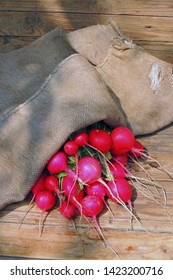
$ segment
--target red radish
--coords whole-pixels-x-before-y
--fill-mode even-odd
[[[37,193],[35,200],[35,204],[36,204],[38,208],[42,210],[42,212],[40,216],[39,223],[39,236],[41,236],[41,233],[44,221],[42,223],[42,228],[41,226],[41,222],[42,216],[44,213],[45,212],[51,209],[55,206],[56,202],[56,197],[52,192],[48,191],[41,191]]]
[[[109,169],[111,174],[116,178],[122,178],[126,177],[126,172],[123,167],[119,164],[114,162],[115,163],[112,163],[108,164]]]
[[[22,219],[21,220],[19,227],[20,228],[23,222],[27,215],[34,205],[35,204],[32,204],[36,196],[40,191],[44,191],[46,190],[45,185],[45,181],[48,175],[43,172],[42,172],[40,176],[36,182],[31,189],[31,194],[32,192],[33,196],[29,204],[29,207],[27,207],[26,212]]]
[[[92,217],[94,220],[94,221],[98,220],[96,218],[96,216],[102,212],[103,208],[103,202],[101,198],[97,196],[93,195],[86,195],[82,200],[81,204],[82,206],[82,212],[84,216],[88,217]]]
[[[66,196],[68,201],[79,210],[80,214],[81,212],[81,202],[84,196],[84,191],[80,189],[77,182],[71,177],[67,175],[67,176],[64,177],[62,181],[62,190]]]
[[[82,207],[82,212],[84,216],[87,220],[87,217],[92,217],[95,223],[96,228],[103,240],[104,240],[105,244],[107,244],[118,258],[120,258],[119,257],[116,251],[114,250],[106,239],[101,229],[97,219],[97,215],[101,213],[103,209],[103,201],[99,196],[91,195],[86,195],[83,199],[81,203]]]
[[[55,206],[56,202],[56,197],[52,192],[48,191],[41,191],[37,193],[35,200],[35,202],[38,208],[39,208],[44,212],[49,210]]]
[[[109,206],[109,205],[105,199],[106,193],[106,189],[104,185],[100,182],[97,181],[91,184],[86,186],[86,191],[87,195],[94,195],[100,197],[103,201],[108,210],[110,211],[113,217],[114,218],[115,218],[114,214]]]
[[[88,138],[89,140],[88,134],[85,132],[80,132],[82,133],[78,133],[75,137],[74,140],[77,145],[81,147],[87,144],[88,142]]]
[[[112,140],[111,139],[110,134],[105,131],[101,129],[92,129],[89,133],[89,144],[93,147],[100,151],[100,152],[105,153],[110,150],[112,144]]]
[[[101,237],[106,241],[100,227],[98,222],[97,219],[97,215],[101,213],[103,209],[103,202],[101,198],[97,196],[91,195],[87,195],[82,199],[81,203],[82,211],[81,211],[84,217],[89,224],[90,224],[90,222],[87,217],[92,217],[95,223],[96,228],[98,232],[99,232]]]
[[[53,174],[59,173],[66,170],[67,168],[67,158],[64,152],[57,152],[56,154],[51,157],[47,164],[47,168],[50,173],[55,173]]]
[[[77,178],[75,172],[72,171],[68,166],[67,161],[67,157],[65,153],[60,151],[55,154],[55,155],[51,157],[47,164],[47,168],[50,173],[57,174],[63,171],[64,171],[68,173],[75,179]]]
[[[64,145],[64,150],[67,155],[76,155],[78,151],[78,146],[76,142],[74,141],[67,141]]]
[[[102,170],[100,162],[97,159],[90,156],[87,156],[80,159],[78,165],[78,174],[80,178],[85,184],[89,184],[93,183],[97,181],[103,184],[107,190],[109,188],[107,184],[102,180],[101,175]]]
[[[122,201],[125,203],[131,201],[132,195],[132,190],[130,185],[127,180],[126,180],[122,178],[118,178],[108,182],[108,186],[110,190],[110,192],[107,188],[107,194],[109,198],[113,201],[117,203],[120,203]]]
[[[66,196],[68,200],[69,201],[77,208],[78,208],[81,213],[81,201],[84,195],[84,191],[80,189],[77,182],[71,177],[67,175],[68,176],[63,177],[62,184],[62,190]]]
[[[129,155],[137,158],[141,157],[144,153],[145,149],[143,145],[138,141],[135,139],[135,142],[133,147],[129,153]]]
[[[92,183],[96,181],[101,178],[102,167],[101,166],[100,162],[95,158],[90,156],[86,156],[86,157],[81,158],[78,163],[78,176],[82,181],[82,182],[86,184],[87,183]]]
[[[57,177],[53,175],[49,175],[45,180],[45,186],[46,190],[56,193],[58,195],[60,194],[59,183],[59,181]]]
[[[70,203],[66,200],[62,201],[60,206],[59,209],[60,213],[66,218],[68,219],[72,219],[74,218],[76,214],[76,210],[75,206]]]
[[[105,186],[100,182],[97,181],[93,183],[86,186],[86,193],[89,195],[94,195],[99,196],[104,202],[104,198],[106,194]]]
[[[33,193],[33,197],[32,202],[35,198],[35,197],[39,191],[42,191],[46,189],[45,186],[45,181],[48,175],[46,175],[43,171],[40,176],[36,182],[31,189],[32,195]]]
[[[76,181],[77,180],[74,180],[71,176],[67,175],[63,177],[62,182],[62,191],[64,191],[64,194],[70,199],[72,197],[77,196],[77,195],[79,192],[79,187]]]
[[[127,154],[122,154],[124,155],[114,155],[111,160],[116,162],[121,165],[126,166],[128,162],[128,158]]]
[[[84,190],[82,189],[80,190],[79,191],[75,196],[71,196],[70,199],[71,204],[73,204],[76,208],[80,210],[81,213],[81,202],[84,196]]]
[[[114,129],[113,129],[111,133],[112,143],[112,145],[111,152],[116,155],[120,155],[128,153],[134,146],[135,138],[135,137],[131,130],[125,127],[118,127]]]

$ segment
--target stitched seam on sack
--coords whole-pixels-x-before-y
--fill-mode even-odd
[[[55,67],[51,74],[45,79],[45,81],[37,91],[29,98],[23,103],[19,105],[13,109],[5,113],[0,116],[0,122],[9,117],[13,114],[20,110],[22,108],[26,105],[32,101],[42,93],[42,92],[49,82],[54,76],[58,71],[59,68],[64,65],[67,61],[71,59],[75,56],[81,56],[80,54],[76,53],[75,53],[66,58],[61,62],[59,63],[57,67]]]

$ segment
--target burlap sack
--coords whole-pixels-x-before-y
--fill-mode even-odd
[[[14,99],[10,100],[10,104],[13,108],[1,114],[0,121],[0,210],[6,205],[13,202],[19,201],[24,199],[45,166],[48,160],[61,146],[71,133],[81,128],[101,120],[104,120],[112,126],[121,125],[127,125],[126,117],[121,107],[117,98],[104,82],[99,74],[89,62],[79,54],[72,54],[56,66],[52,72],[46,79],[42,85],[38,84],[39,89],[34,93],[35,85],[33,81],[29,81],[28,87],[31,82],[33,94],[21,104],[20,101],[20,95],[22,101],[24,98],[21,91],[17,100]],[[25,96],[32,94],[30,90]],[[13,92],[17,96],[17,90]],[[14,107],[15,101],[18,105]],[[5,108],[4,100],[2,100],[4,106]]]
[[[57,27],[53,30],[40,38],[28,46],[6,53],[0,53],[0,114],[26,101],[26,99],[39,89],[41,85],[50,73],[63,59],[67,57],[74,52],[69,45],[64,37],[64,33],[62,29]]]
[[[133,43],[133,41],[123,34],[115,22],[111,21],[109,25],[97,25],[81,29],[67,34],[67,39],[74,50],[81,54],[91,62],[107,84],[118,97],[135,135],[140,135],[153,132],[169,124],[173,121],[173,110],[172,106],[173,102],[173,67],[172,65],[157,58],[148,53],[142,48]]]

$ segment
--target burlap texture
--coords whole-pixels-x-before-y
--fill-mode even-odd
[[[74,52],[67,42],[64,37],[64,33],[62,29],[57,27],[50,32],[38,39],[28,46],[6,53],[0,53],[0,115],[9,110],[22,103],[26,101],[27,98],[35,93],[39,89],[41,85],[48,76],[53,69],[65,58],[70,55]]]
[[[169,124],[173,121],[173,111],[172,107],[173,101],[173,65],[159,59],[148,53],[142,48],[133,43],[133,41],[123,34],[120,29],[114,21],[112,21],[107,25],[97,25],[77,30],[66,35],[69,42],[73,49],[82,55],[93,64],[106,83],[113,91],[120,101],[121,105],[125,112],[135,135],[141,135],[151,133]]]
[[[26,196],[44,168],[48,160],[62,145],[72,132],[89,125],[98,121],[103,120],[112,126],[121,125],[127,125],[126,117],[120,105],[118,100],[111,90],[106,85],[101,77],[91,64],[79,54],[72,54],[55,67],[51,74],[47,77],[45,81],[34,94],[29,97],[26,101],[2,114],[0,118],[0,181],[0,209],[10,203],[23,200]]]

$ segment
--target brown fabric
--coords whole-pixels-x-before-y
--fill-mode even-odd
[[[125,112],[135,135],[140,135],[153,132],[169,124],[173,121],[173,111],[172,107],[173,101],[173,69],[172,65],[157,58],[148,53],[143,49],[132,42],[133,41],[123,34],[115,22],[111,21],[111,23],[107,25],[98,25],[89,27],[69,33],[66,36],[73,49],[82,55],[88,60],[94,64],[98,72],[102,77],[106,83],[113,91],[120,101],[121,105]]]
[[[39,89],[41,85],[53,69],[65,58],[70,55],[74,52],[65,39],[64,34],[62,28],[55,28],[55,29],[38,39],[30,45],[17,50],[6,53],[0,53],[0,115],[14,107],[26,101],[26,99]]]
[[[61,146],[70,134],[76,130],[101,120],[104,120],[112,126],[121,125],[127,125],[127,120],[116,97],[104,82],[99,74],[89,62],[79,54],[72,54],[55,67],[52,72],[46,79],[44,83],[40,85],[38,90],[25,101],[2,114],[0,118],[0,181],[0,210],[6,205],[13,202],[19,201],[24,199],[46,164],[48,160]]]
[[[37,129],[38,124],[35,121],[35,129],[30,124],[35,118],[32,111],[32,106],[30,106],[30,111],[24,111],[23,103],[30,97],[35,94],[36,91],[40,89],[45,80],[59,63],[74,52],[66,41],[62,28],[56,28],[28,46],[17,50],[6,53],[0,53],[0,152],[0,208],[11,202],[21,200],[32,186],[33,182],[38,175],[43,166],[41,158],[43,156],[36,153],[35,155],[36,159],[38,156],[40,162],[32,163],[33,156],[32,153],[32,145],[37,145],[37,143],[41,141],[41,135],[39,135],[39,129]],[[44,126],[44,120],[39,119],[43,126]],[[31,175],[29,178],[27,173],[31,170]],[[34,174],[34,170],[36,166],[36,170]],[[35,144],[34,143],[33,136],[35,140]]]

